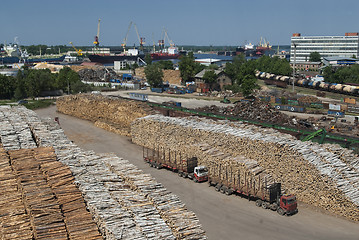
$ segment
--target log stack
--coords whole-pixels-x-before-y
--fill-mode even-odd
[[[61,97],[57,101],[57,110],[62,113],[84,119],[94,122],[96,126],[100,127],[113,132],[126,136],[130,136],[130,123],[137,118],[145,116],[151,111],[146,104],[137,101],[106,97],[100,95],[86,94],[82,94],[78,95]]]
[[[0,117],[4,112],[11,111],[16,117],[9,119],[5,118],[9,123],[10,128],[17,120],[26,123],[33,137],[33,142],[38,148],[27,150],[22,149],[11,152],[12,161],[15,165],[14,169],[25,176],[22,171],[31,171],[36,178],[23,178],[31,184],[26,185],[29,190],[29,202],[35,202],[39,205],[43,202],[57,200],[56,204],[47,204],[51,210],[49,215],[57,213],[59,208],[63,218],[59,222],[58,229],[54,233],[60,233],[61,228],[65,223],[65,228],[70,239],[77,239],[85,236],[85,239],[98,239],[89,235],[95,233],[89,222],[93,218],[103,238],[110,239],[206,239],[206,235],[195,214],[187,209],[177,196],[168,191],[159,183],[149,175],[144,173],[126,160],[120,158],[112,154],[96,154],[91,151],[84,151],[68,140],[60,126],[51,119],[40,120],[35,113],[22,107],[15,107],[7,109],[0,109]],[[38,225],[47,221],[47,227],[40,227],[36,233],[36,237],[41,237],[51,228],[54,217],[44,220],[39,216]],[[42,183],[47,185],[46,195],[30,195],[30,189]],[[90,213],[85,213],[80,210],[85,204]],[[35,226],[33,217],[29,217],[30,226]],[[19,134],[14,134],[14,139],[19,139]],[[68,184],[78,186],[78,190]],[[83,196],[84,203],[79,200]],[[28,212],[36,211],[29,208]],[[55,153],[50,151],[54,147]],[[31,162],[30,158],[37,161]],[[56,157],[58,161],[52,161]],[[48,197],[40,201],[44,196]]]
[[[255,174],[257,170],[261,174],[261,168],[275,180],[282,183],[283,192],[296,194],[298,200],[346,217],[352,220],[359,221],[359,205],[358,184],[359,180],[358,157],[350,151],[335,145],[326,144],[322,145],[311,142],[302,142],[289,135],[281,133],[273,129],[262,128],[237,122],[217,121],[193,117],[185,118],[174,118],[157,115],[152,115],[138,119],[132,123],[131,133],[133,142],[152,149],[154,145],[160,145],[164,148],[198,157],[199,164],[208,164],[209,156],[216,156],[215,161],[223,161],[232,168],[237,168],[238,161],[233,163],[233,159],[244,157],[255,161],[258,165],[248,163]],[[210,150],[203,151],[198,148],[197,144],[208,145]]]
[[[1,160],[5,165],[1,172],[7,171],[8,180],[2,178],[0,183],[8,192],[5,196],[9,196],[6,200],[11,201],[0,207],[2,213],[5,213],[0,221],[4,227],[3,231],[3,239],[98,239],[102,239],[97,227],[87,210],[82,196],[79,190],[75,186],[73,177],[69,168],[57,161],[53,148],[38,148],[34,149],[25,149],[8,151],[9,156],[3,149],[1,156]],[[13,227],[13,232],[10,236],[7,231]],[[10,181],[12,179],[12,190],[8,189]]]

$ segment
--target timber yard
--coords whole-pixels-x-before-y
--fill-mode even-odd
[[[2,239],[286,239],[359,239],[359,107],[357,103],[359,95],[359,84],[329,80],[325,69],[355,68],[358,64],[359,33],[345,33],[341,41],[356,40],[356,51],[348,56],[322,54],[318,61],[308,61],[310,52],[305,57],[301,51],[302,41],[310,38],[295,32],[291,38],[291,45],[273,47],[262,37],[258,44],[246,43],[242,46],[213,49],[213,47],[196,50],[192,47],[177,47],[164,29],[162,39],[147,47],[134,22],[130,23],[121,47],[104,47],[100,45],[100,19],[93,46],[86,49],[70,43],[65,52],[56,55],[42,56],[31,56],[20,43],[2,45],[1,70],[1,81],[18,81],[13,87],[14,95],[3,92],[0,108],[0,155],[1,165],[0,234]],[[20,87],[19,83],[30,76],[34,79],[52,75],[56,84],[31,92]],[[138,38],[138,47],[126,47],[129,31],[135,31]],[[53,102],[49,107],[30,110],[32,104],[46,100]],[[197,70],[190,77],[184,73],[184,62]],[[154,79],[149,72],[152,68],[160,72]],[[245,89],[247,79],[256,83]],[[285,66],[280,69],[270,68],[270,64]]]

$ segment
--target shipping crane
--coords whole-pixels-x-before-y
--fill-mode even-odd
[[[72,46],[79,56],[82,56],[83,54],[81,49],[78,49],[74,46],[72,42],[70,42],[70,46],[71,44]]]
[[[128,27],[127,32],[124,39],[122,44],[121,45],[123,48],[125,54],[126,52],[126,45],[129,32],[130,29],[133,23],[132,21],[131,21]]]
[[[167,39],[171,47],[174,47],[175,45],[171,39],[169,37],[167,32],[165,28],[164,29],[165,39],[167,36]]]
[[[140,37],[139,34],[137,27],[138,26],[134,23],[135,30],[139,41],[140,46],[140,50],[143,50],[143,46],[145,43],[145,38]]]
[[[100,47],[99,46],[99,41],[100,27],[100,23],[101,19],[98,20],[97,35],[96,34],[95,39],[93,43],[94,43],[96,48]]]

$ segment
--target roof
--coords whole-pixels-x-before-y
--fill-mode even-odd
[[[203,70],[197,74],[196,73],[195,78],[203,78],[203,77],[205,73],[206,72],[212,70],[210,69],[205,69]],[[220,70],[214,70],[215,74],[217,74],[217,75],[221,73],[222,72],[224,71]]]
[[[358,61],[357,59],[348,57],[332,56],[330,57],[323,57],[324,60],[329,61]]]

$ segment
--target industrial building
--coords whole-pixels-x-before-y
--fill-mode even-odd
[[[291,49],[290,62],[293,63],[295,58],[296,63],[304,62],[308,62],[309,60],[310,53],[314,52],[318,52],[322,57],[343,57],[350,58],[354,56],[357,57],[359,53],[359,35],[356,31],[355,33],[345,33],[345,36],[303,36],[299,33],[293,33],[291,40]]]

